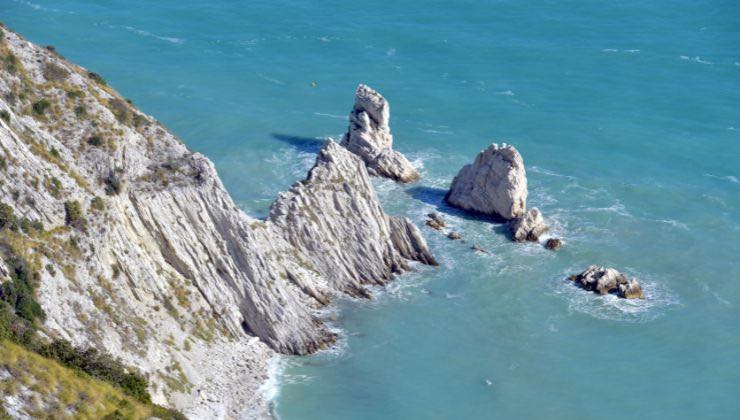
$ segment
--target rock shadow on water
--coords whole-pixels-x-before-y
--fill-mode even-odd
[[[319,152],[326,140],[325,138],[315,137],[298,136],[278,133],[271,133],[271,135],[274,139],[292,146],[301,152],[316,154]]]
[[[409,196],[426,204],[434,206],[436,211],[445,214],[473,221],[487,222],[492,224],[494,232],[507,235],[508,231],[506,220],[489,215],[465,210],[454,207],[448,204],[444,199],[448,190],[440,188],[424,186],[414,186],[404,190]]]

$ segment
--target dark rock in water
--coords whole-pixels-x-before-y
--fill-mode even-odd
[[[427,215],[429,219],[426,221],[426,225],[436,230],[440,230],[446,226],[445,222],[440,214],[436,212],[434,212]]]
[[[457,232],[453,231],[446,236],[450,239],[453,240],[458,240],[462,239],[461,235]]]
[[[515,219],[510,222],[509,226],[513,241],[520,242],[528,241],[537,242],[542,234],[549,230],[540,211],[536,208],[532,208],[527,211],[523,217]]]
[[[490,253],[486,250],[480,247],[476,244],[473,244],[471,247],[472,250],[477,252],[486,253],[484,254],[488,254]]]
[[[545,248],[552,250],[557,250],[561,248],[563,243],[561,239],[557,238],[551,238],[547,240],[545,244]]]
[[[629,278],[615,269],[591,265],[583,272],[579,274],[570,276],[569,279],[573,281],[582,288],[603,295],[609,293],[615,294],[621,298],[632,299],[638,298],[643,300],[644,294],[639,283],[633,278]]]

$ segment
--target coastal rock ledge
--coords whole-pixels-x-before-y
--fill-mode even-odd
[[[380,93],[361,83],[356,90],[354,107],[349,116],[350,124],[347,132],[340,144],[357,155],[366,163],[369,175],[386,177],[399,182],[405,183],[414,182],[420,178],[419,174],[402,153],[392,150],[393,138],[389,126],[390,110],[388,101]]]
[[[595,265],[591,265],[586,270],[579,274],[570,276],[569,279],[573,281],[579,286],[587,290],[603,295],[611,293],[616,295],[621,298],[632,299],[638,298],[644,300],[644,294],[640,285],[636,279],[630,278],[613,268],[606,268]]]
[[[500,146],[494,143],[485,150],[479,153],[472,164],[465,165],[453,180],[451,187],[445,198],[447,202],[456,207],[466,210],[489,215],[506,220],[516,219],[524,216],[526,208],[527,190],[527,183],[526,174],[522,157],[514,147],[505,143]]]

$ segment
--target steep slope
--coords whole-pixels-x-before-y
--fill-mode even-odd
[[[23,253],[42,267],[38,301],[47,313],[46,334],[63,337],[76,344],[102,348],[149,375],[156,403],[177,405],[192,415],[239,415],[237,407],[263,409],[255,389],[264,378],[268,347],[283,353],[307,354],[335,340],[312,310],[326,304],[336,291],[364,295],[361,284],[382,282],[408,267],[407,261],[435,262],[414,225],[384,215],[360,159],[331,143],[325,146],[308,178],[276,201],[268,221],[257,220],[240,211],[228,195],[208,158],[190,151],[154,119],[143,114],[106,85],[102,77],[66,61],[52,49],[35,46],[3,27],[0,43],[0,201],[10,206],[18,217],[44,224],[40,233],[3,235],[0,250],[6,259],[9,248]],[[303,207],[294,205],[299,196],[309,197]],[[341,233],[343,243],[330,243],[333,235]],[[0,279],[8,274],[0,263]]]
[[[121,418],[147,418],[153,416],[165,418],[163,410],[140,402],[108,384],[67,368],[54,361],[45,358],[7,341],[0,340],[0,401],[6,400],[5,408],[0,403],[0,418],[4,418],[2,414],[16,418],[41,418],[53,413],[72,415],[80,419],[101,419],[108,415],[117,415]]]

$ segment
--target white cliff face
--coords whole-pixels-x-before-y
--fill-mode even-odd
[[[154,119],[143,114],[86,70],[66,61],[53,52],[30,43],[3,27],[0,49],[4,65],[0,65],[0,158],[0,201],[12,206],[16,215],[43,222],[45,231],[0,238],[11,242],[40,266],[41,281],[38,299],[47,314],[44,331],[70,340],[72,344],[99,347],[149,375],[155,402],[175,406],[194,416],[237,416],[241,407],[265,408],[258,391],[273,351],[303,355],[320,349],[335,339],[313,312],[338,292],[361,294],[363,284],[385,282],[414,260],[429,264],[435,263],[416,227],[408,221],[387,216],[380,207],[362,161],[333,143],[326,144],[308,178],[277,199],[267,222],[252,218],[236,208],[208,158],[190,151]],[[78,228],[65,225],[65,202],[79,200],[87,226]],[[6,276],[4,266],[0,261],[0,282]]]
[[[407,260],[416,260],[431,264],[436,264],[417,228],[407,221],[386,215],[380,206],[363,163],[360,159],[329,139],[320,152],[315,165],[304,182],[297,183],[289,191],[282,193],[272,205],[268,219],[284,232],[289,243],[306,254],[311,267],[327,280],[329,288],[355,295],[367,295],[362,284],[384,284],[395,274],[408,269]]]
[[[349,128],[342,141],[341,145],[361,157],[367,166],[368,172],[372,175],[386,177],[397,181],[406,183],[415,181],[419,179],[419,174],[402,153],[392,150],[393,140],[389,126],[390,109],[387,100],[376,91],[361,83],[357,88],[354,107],[349,116],[350,122]]]
[[[493,144],[485,150],[479,153],[472,164],[465,165],[454,179],[445,200],[456,207],[466,210],[481,213],[508,220],[523,217],[526,209],[527,189],[526,174],[522,157],[513,146],[504,144],[500,148],[497,144]]]

